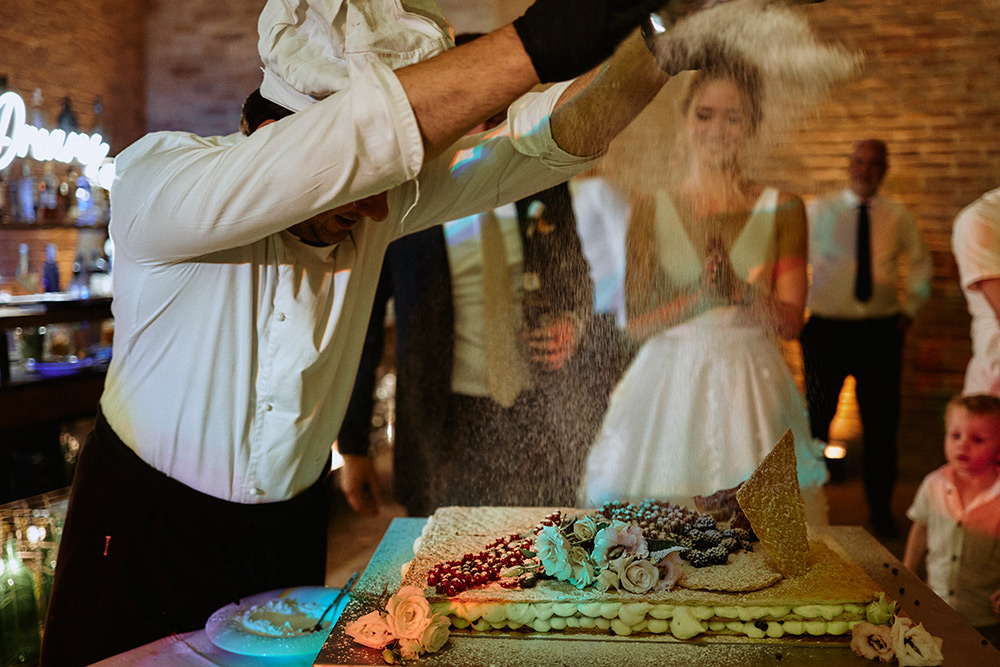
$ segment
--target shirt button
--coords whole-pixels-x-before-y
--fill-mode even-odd
[[[250,494],[254,496],[262,496],[267,494],[264,490],[257,487],[252,487],[249,491]]]
[[[951,558],[951,559],[953,562],[958,560],[958,559],[957,555],[953,555]]]
[[[953,590],[949,590],[948,593],[949,596],[953,596],[955,595],[955,591]]]
[[[275,319],[280,322],[282,322],[286,319],[286,315],[284,313],[280,312],[275,315]]]
[[[265,403],[263,406],[264,411],[269,412],[273,410],[273,404],[269,403]]]

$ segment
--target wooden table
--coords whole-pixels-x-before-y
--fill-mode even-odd
[[[609,665],[616,667],[656,667],[807,666],[869,666],[878,664],[856,657],[846,644],[832,646],[802,645],[779,639],[759,644],[718,637],[684,642],[660,636],[622,638],[611,635],[534,635],[530,637],[455,635],[443,652],[422,656],[418,665],[461,667],[543,667]],[[861,527],[833,526],[816,530],[837,542],[915,622],[922,623],[932,634],[942,638],[946,667],[981,667],[1000,665],[1000,652],[991,645]],[[413,557],[412,547],[427,519],[404,518],[393,521],[358,583],[357,590],[378,595],[386,584],[393,591],[401,584],[400,568]],[[380,652],[354,643],[343,631],[344,624],[370,611],[352,598],[313,665],[345,667],[383,664]]]

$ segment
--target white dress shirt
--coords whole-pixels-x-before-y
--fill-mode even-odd
[[[349,88],[249,136],[201,137],[181,132],[154,132],[121,153],[112,192],[110,233],[116,247],[113,312],[116,323],[114,353],[100,405],[114,431],[147,463],[196,490],[226,500],[244,503],[273,502],[293,497],[319,478],[350,396],[385,248],[392,239],[430,225],[490,208],[563,181],[594,163],[562,152],[552,139],[547,117],[565,84],[523,98],[512,108],[508,124],[490,134],[466,138],[424,167],[421,135],[401,85],[388,67],[373,63]],[[388,190],[389,217],[382,222],[360,221],[346,241],[322,249],[304,244],[283,230],[316,214]]]
[[[974,285],[982,280],[1000,278],[1000,187],[986,194],[960,212],[954,223],[952,237],[952,248],[958,267],[961,286],[972,318],[971,331],[973,354],[966,371],[964,393],[986,393],[1000,395],[1000,323],[995,312],[986,297]]]
[[[477,214],[444,224],[444,233],[450,271],[454,319],[454,363],[450,389],[455,393],[469,396],[488,397],[485,340],[485,312],[483,278],[483,258],[480,228],[482,214]],[[524,292],[523,265],[523,247],[516,205],[512,203],[493,210],[501,229],[510,274],[511,292],[518,316],[522,315],[521,306]]]
[[[809,228],[809,259],[811,274],[808,307],[811,313],[831,318],[855,320],[893,316],[901,312],[913,318],[929,298],[932,262],[913,215],[906,207],[885,197],[876,195],[868,201],[871,235],[872,296],[867,302],[859,302],[854,295],[858,210],[861,200],[853,191],[847,189],[836,196],[815,201],[808,206]],[[905,266],[905,286],[900,290],[901,259]]]
[[[631,208],[629,200],[615,189],[607,180],[597,177],[572,179],[569,183],[572,200],[572,206],[584,255],[589,265],[591,279],[594,284],[594,312],[600,314],[610,313],[615,315],[616,322],[621,329],[626,327],[625,284],[626,238]]]

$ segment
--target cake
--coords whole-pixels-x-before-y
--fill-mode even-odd
[[[809,531],[804,521],[795,472],[794,444],[789,433],[736,493],[738,512],[709,515],[687,507],[651,500],[636,504],[612,503],[593,510],[569,508],[441,507],[429,520],[404,575],[403,584],[422,587],[433,611],[449,616],[453,630],[469,632],[656,634],[681,640],[717,636],[751,638],[803,637],[811,641],[849,642],[852,628],[866,619],[866,610],[880,598],[879,586],[833,542]],[[734,527],[748,523],[751,530]]]

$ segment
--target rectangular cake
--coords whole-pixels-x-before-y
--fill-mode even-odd
[[[699,636],[726,635],[756,639],[794,636],[849,640],[852,627],[866,618],[866,608],[881,595],[878,586],[833,543],[810,534],[803,554],[803,571],[782,575],[767,548],[749,530],[735,529],[691,509],[649,500],[639,505],[617,504],[595,510],[494,507],[442,507],[430,518],[402,583],[423,588],[434,612],[447,614],[454,629],[471,632],[650,633],[686,640]],[[701,555],[713,552],[714,562],[706,563]],[[593,576],[595,571],[606,573],[604,582]]]

